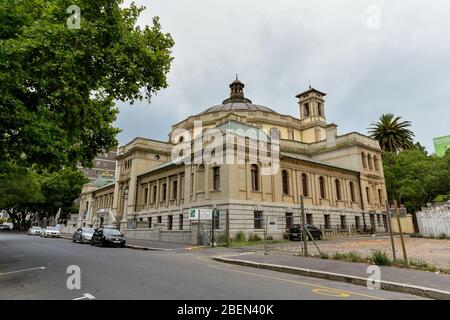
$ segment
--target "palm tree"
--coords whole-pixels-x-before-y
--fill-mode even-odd
[[[414,133],[408,129],[411,125],[411,121],[401,121],[401,117],[395,117],[394,114],[389,113],[381,115],[378,122],[372,123],[369,129],[369,133],[372,138],[378,140],[381,148],[386,151],[396,153],[402,150],[409,149],[414,146],[413,141]]]

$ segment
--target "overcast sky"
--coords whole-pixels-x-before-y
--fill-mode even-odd
[[[450,134],[450,2],[446,0],[383,0],[280,0],[276,1],[248,0],[136,0],[137,4],[147,6],[139,21],[141,25],[150,24],[152,16],[159,15],[164,32],[170,32],[175,41],[174,61],[168,77],[169,87],[153,98],[151,103],[144,101],[131,106],[119,102],[120,112],[116,125],[123,130],[118,140],[123,145],[138,136],[166,141],[172,125],[213,105],[220,104],[229,94],[229,84],[237,73],[246,86],[245,93],[254,103],[268,106],[278,112],[298,117],[299,113],[295,95],[307,89],[309,82],[317,89],[327,93],[325,108],[327,121],[338,124],[338,134],[356,131],[366,134],[370,123],[377,120],[382,113],[390,112],[410,121],[417,140],[426,146],[429,151],[434,152],[432,138]]]

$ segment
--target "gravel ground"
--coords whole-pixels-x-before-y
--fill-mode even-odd
[[[371,256],[372,252],[376,250],[386,251],[392,258],[392,252],[390,238],[389,236],[376,236],[374,237],[360,237],[323,240],[317,242],[322,251],[331,254],[338,252],[343,253],[356,252],[363,256]],[[411,238],[406,235],[405,240],[408,259],[423,260],[441,267],[450,268],[450,240],[427,239],[421,238]],[[278,251],[288,253],[297,253],[301,252],[301,243],[297,241],[291,241],[287,242],[274,244],[269,245],[269,250]],[[403,254],[401,245],[400,236],[395,236],[395,245],[397,258],[402,258]],[[313,243],[309,240],[308,245],[309,253],[319,254]],[[260,249],[263,247],[258,245],[254,247]]]

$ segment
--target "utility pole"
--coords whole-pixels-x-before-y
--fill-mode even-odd
[[[201,245],[200,244],[200,211],[201,210],[197,209],[196,208],[198,216],[197,227],[198,231],[197,229],[197,246]]]
[[[406,249],[403,235],[401,223],[399,214],[399,210],[396,199],[395,201],[394,199],[394,205],[395,209],[396,217],[398,224],[401,241],[403,253],[404,259],[406,264],[408,265],[408,261]]]
[[[391,223],[391,219],[389,203],[387,199],[386,201],[387,219],[387,225],[389,230],[391,242],[393,257],[394,261],[396,261],[396,256],[394,240]]]
[[[230,230],[229,215],[229,211],[230,210],[226,209],[226,247],[229,247],[230,245]]]
[[[304,208],[304,199],[303,195],[300,196],[301,210],[301,217],[303,226],[302,239],[303,237],[304,247],[304,255],[306,256],[308,255],[307,242],[307,235],[306,222],[306,218]]]

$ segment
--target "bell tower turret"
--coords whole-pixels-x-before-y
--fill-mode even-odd
[[[324,98],[326,94],[309,86],[308,90],[296,96],[299,99],[300,119],[302,123],[302,142],[311,143],[326,139],[326,122],[324,106]]]

